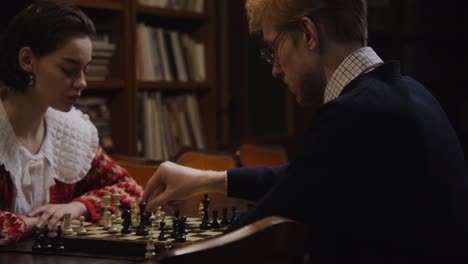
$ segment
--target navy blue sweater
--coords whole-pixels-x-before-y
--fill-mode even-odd
[[[231,226],[231,230],[270,215],[282,215],[307,224],[310,228],[310,247],[313,260],[317,263],[336,263],[355,260],[361,263],[405,263],[404,261],[432,260],[441,256],[446,262],[449,258],[468,254],[468,181],[465,163],[459,141],[445,113],[437,101],[420,83],[409,77],[400,75],[399,63],[392,62],[383,64],[369,73],[360,76],[347,85],[339,97],[323,105],[317,114],[311,127],[306,133],[302,151],[294,161],[281,167],[259,168],[241,168],[228,170],[228,195],[256,201],[256,206]]]

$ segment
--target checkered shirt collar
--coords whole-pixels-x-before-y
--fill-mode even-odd
[[[346,85],[347,85],[354,79],[360,75],[373,68],[383,63],[382,59],[377,55],[371,47],[364,47],[355,51],[345,58],[333,74],[325,89],[324,96],[324,104],[338,97]]]

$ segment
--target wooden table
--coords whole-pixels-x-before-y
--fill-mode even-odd
[[[0,247],[0,263],[10,264],[11,263],[34,264],[76,264],[89,264],[91,263],[96,264],[121,263],[125,264],[136,263],[155,263],[155,261],[119,258],[111,256],[94,256],[75,253],[69,253],[55,254],[51,253],[43,254],[32,253],[33,238],[27,238],[11,245]]]

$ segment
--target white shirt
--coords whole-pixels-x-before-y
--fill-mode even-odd
[[[3,105],[0,99],[0,160],[4,163],[12,178],[13,188],[13,212],[19,214],[28,214],[34,208],[49,203],[50,199],[49,188],[55,184],[55,179],[68,184],[74,183],[84,178],[91,167],[91,163],[96,153],[99,144],[96,126],[92,124],[87,116],[78,110],[74,109],[66,113],[49,108],[46,113],[45,119],[46,129],[45,137],[37,154],[32,154],[25,147],[21,145],[15,134]]]

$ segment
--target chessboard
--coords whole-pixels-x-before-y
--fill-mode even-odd
[[[121,234],[122,225],[117,225],[118,233],[112,234],[102,228],[104,227],[94,224],[86,225],[87,235],[78,235],[76,231],[72,234],[68,235],[63,235],[63,242],[66,252],[80,253],[92,256],[106,256],[129,258],[143,259],[147,250],[148,236],[139,236],[134,233],[127,235]],[[200,230],[201,219],[197,217],[187,217],[186,231],[187,229],[186,241],[182,243],[177,243],[174,237],[171,236],[172,230],[171,220],[169,218],[166,233],[169,237],[164,241],[158,241],[158,236],[161,232],[157,226],[147,226],[149,233],[152,234],[155,250],[157,254],[169,249],[182,247],[188,244],[194,243],[198,241],[209,239],[223,234],[227,226],[220,226],[219,228],[204,230]]]

